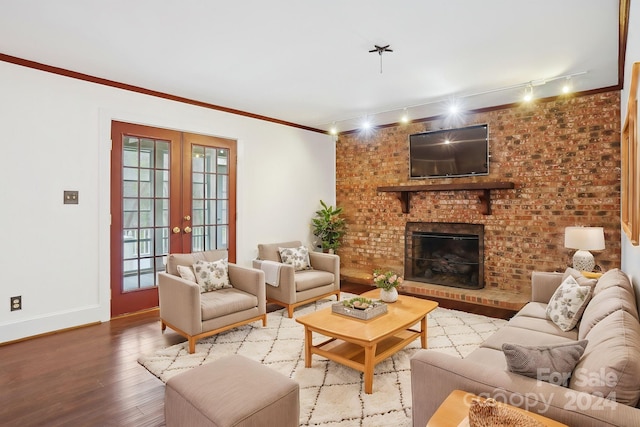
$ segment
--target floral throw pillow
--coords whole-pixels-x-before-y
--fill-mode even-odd
[[[201,293],[219,290],[232,287],[229,281],[228,272],[228,259],[224,259],[212,262],[199,260],[192,266],[195,274],[196,280],[201,289]]]
[[[547,317],[551,320],[562,330],[566,332],[574,328],[580,319],[585,308],[591,297],[591,286],[580,286],[573,276],[568,276],[557,289],[549,301],[546,311]]]
[[[279,251],[281,259],[284,264],[292,265],[295,271],[298,271],[312,269],[310,262],[309,256],[309,252],[308,248],[304,246],[301,246],[297,248],[279,248]]]

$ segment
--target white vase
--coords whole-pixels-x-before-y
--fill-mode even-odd
[[[380,294],[380,299],[385,302],[390,303],[397,301],[398,297],[398,292],[396,288],[392,288],[388,291],[381,289]]]

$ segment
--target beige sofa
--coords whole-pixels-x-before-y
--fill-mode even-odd
[[[477,349],[463,359],[458,358],[432,350],[419,350],[411,358],[411,367],[413,427],[423,427],[452,390],[459,389],[501,401],[536,412],[571,426],[640,426],[640,410],[637,405],[640,397],[640,324],[634,291],[627,275],[617,269],[606,272],[594,285],[575,270],[569,269],[564,273],[550,273],[534,272],[532,276],[532,300],[509,321],[507,325],[492,335]],[[534,378],[511,372],[502,347],[504,343],[526,346],[551,346],[555,344],[572,343],[583,339],[588,341],[584,352],[570,375],[567,386],[563,386],[549,377]],[[565,332],[546,317],[546,308],[555,291],[569,274],[575,277],[579,283],[592,286],[591,296],[577,326]]]

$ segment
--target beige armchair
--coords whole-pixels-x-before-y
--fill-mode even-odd
[[[189,353],[194,353],[197,340],[255,321],[262,320],[262,327],[267,325],[264,272],[257,269],[243,267],[228,263],[228,278],[232,287],[201,293],[201,289],[197,282],[183,279],[178,271],[178,266],[192,267],[197,260],[210,261],[217,261],[227,257],[227,251],[211,251],[189,254],[172,254],[167,257],[166,272],[158,273],[158,284],[161,325],[163,332],[167,326],[188,339]]]
[[[266,283],[266,290],[267,302],[283,306],[287,309],[289,318],[293,318],[293,312],[296,307],[310,303],[317,300],[335,295],[338,301],[340,297],[340,260],[338,255],[309,251],[309,259],[312,269],[296,271],[292,265],[284,264],[279,265],[279,276],[276,287]],[[297,248],[303,245],[300,241],[288,242],[258,245],[258,257],[253,263],[254,268],[261,269],[263,261],[282,262],[278,248]]]

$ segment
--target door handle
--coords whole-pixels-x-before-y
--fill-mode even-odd
[[[190,215],[185,215],[184,218],[185,222],[186,221],[192,220],[191,219]]]
[[[177,226],[172,229],[172,230],[174,234],[176,234],[180,233],[181,230],[179,226],[178,228]]]
[[[184,229],[184,233],[187,233],[185,234],[191,233],[192,229],[188,226],[187,225]]]

